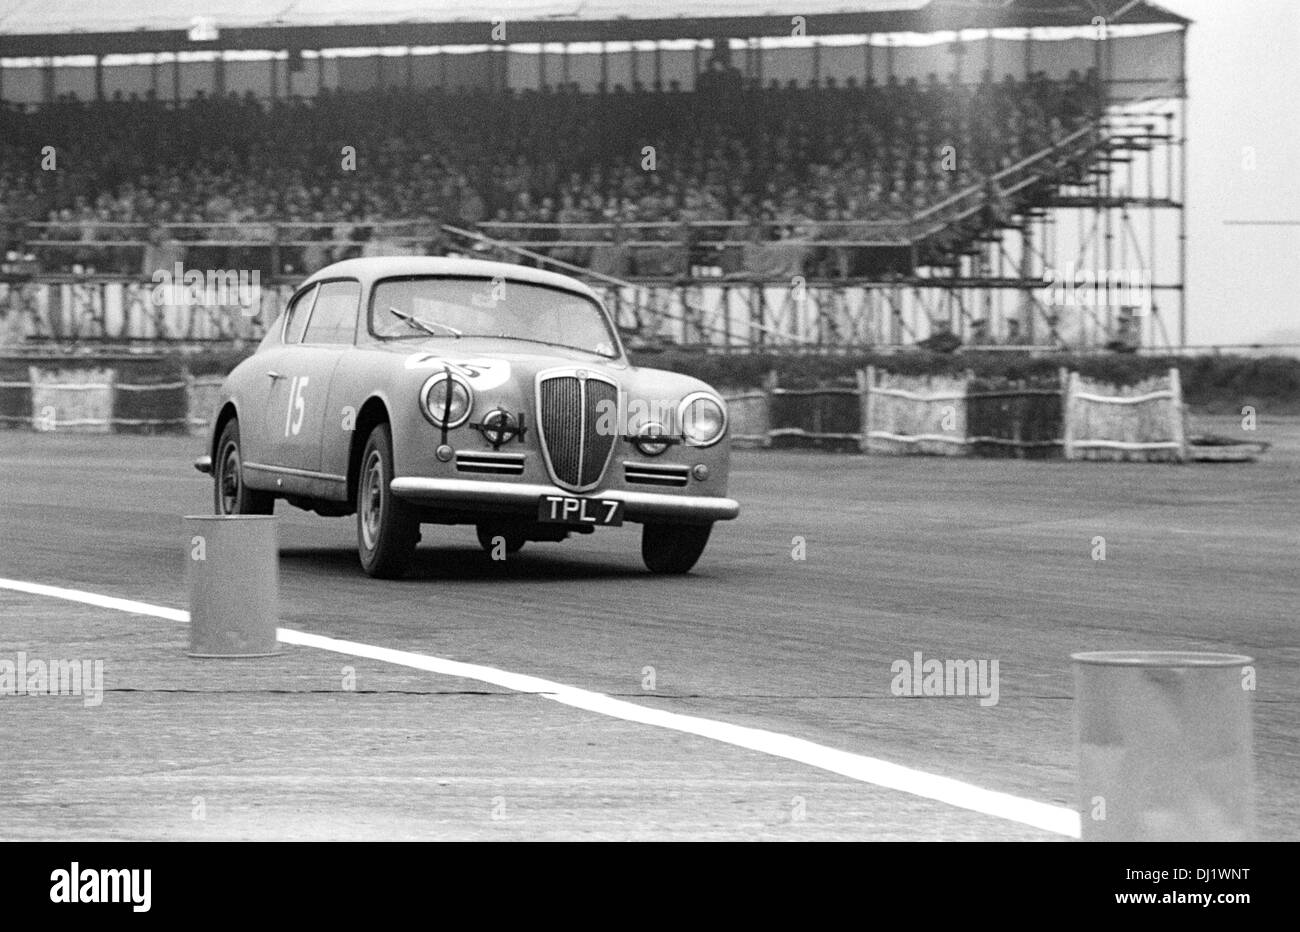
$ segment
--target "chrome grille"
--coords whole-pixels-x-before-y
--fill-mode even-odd
[[[478,452],[461,451],[456,453],[455,460],[457,470],[461,472],[510,475],[523,475],[525,459],[524,454],[512,454],[482,451]]]
[[[581,483],[584,488],[596,485],[603,475],[616,438],[616,431],[607,429],[602,432],[596,430],[602,410],[606,412],[605,423],[606,428],[616,425],[616,419],[607,415],[613,405],[617,405],[617,389],[612,385],[603,381],[588,379],[586,383],[586,427],[581,476]]]
[[[689,481],[689,467],[638,462],[624,462],[624,475],[627,482],[662,486],[685,487]]]
[[[588,374],[582,377],[576,371],[538,377],[538,420],[540,440],[552,478],[557,484],[574,491],[585,491],[598,485],[604,474],[617,437],[615,431],[598,432],[596,428],[602,412],[601,402],[617,403],[618,391],[616,386],[603,378]]]

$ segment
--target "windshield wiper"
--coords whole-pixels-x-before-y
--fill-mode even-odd
[[[563,348],[598,356],[602,358],[618,359],[617,354],[608,354],[576,345],[564,343],[504,334],[473,334],[470,336],[480,336],[508,340],[533,343],[540,345]]]
[[[462,337],[462,332],[454,327],[435,321],[428,321],[410,314],[408,314],[390,306],[388,309],[390,313],[412,326],[416,327],[429,334],[435,336],[439,335],[432,327],[440,327],[456,338]]]

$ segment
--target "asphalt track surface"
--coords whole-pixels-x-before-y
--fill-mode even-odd
[[[1040,803],[1075,807],[1071,651],[1127,648],[1232,651],[1256,657],[1260,684],[1253,701],[1259,837],[1300,840],[1300,650],[1296,614],[1300,599],[1300,424],[1261,424],[1274,449],[1259,464],[1183,466],[866,457],[799,452],[736,451],[730,493],[742,503],[741,519],[719,527],[696,571],[686,578],[652,577],[643,570],[634,526],[556,544],[531,544],[503,564],[488,559],[469,528],[426,527],[414,574],[400,583],[369,580],[357,567],[354,519],[324,519],[281,505],[281,626],[303,632],[531,675],[651,708],[774,732]],[[1065,835],[716,740],[597,713],[485,682],[292,644],[261,660],[190,660],[184,624],[0,587],[0,657],[102,658],[106,696],[96,708],[75,697],[0,696],[0,743],[8,760],[0,791],[0,837],[8,839],[199,839],[272,838],[1062,840]],[[0,433],[0,577],[187,609],[185,515],[210,513],[210,482],[191,469],[197,438]],[[891,664],[919,652],[926,658],[999,660],[999,703],[985,707],[974,697],[895,697]],[[1105,537],[1106,560],[1093,560],[1096,536]]]

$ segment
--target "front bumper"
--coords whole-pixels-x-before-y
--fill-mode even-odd
[[[390,486],[392,493],[400,498],[426,505],[471,509],[475,507],[514,511],[535,516],[542,496],[576,497],[554,485],[494,482],[477,480],[402,477],[393,479]],[[704,523],[737,518],[740,504],[728,498],[675,495],[619,490],[589,492],[580,497],[623,501],[625,520],[636,522],[659,522]]]
[[[212,457],[205,455],[197,458],[194,462],[194,468],[201,473],[206,474],[212,474],[213,470]]]

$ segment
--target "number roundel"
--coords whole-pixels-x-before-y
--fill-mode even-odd
[[[305,416],[305,400],[304,391],[309,382],[309,376],[293,377],[290,387],[289,400],[285,418],[284,437],[297,436],[301,431]]]

